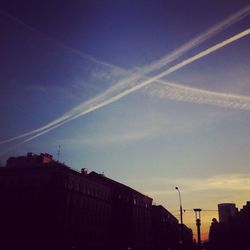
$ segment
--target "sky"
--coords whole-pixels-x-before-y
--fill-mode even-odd
[[[202,238],[206,238],[211,219],[218,216],[216,211],[218,203],[233,202],[240,208],[249,200],[250,166],[250,132],[249,128],[250,110],[250,4],[248,0],[170,0],[166,1],[154,0],[106,0],[72,1],[60,0],[49,1],[9,0],[0,2],[0,117],[0,157],[2,166],[10,156],[24,155],[28,152],[48,152],[58,159],[57,154],[60,145],[59,160],[75,169],[87,168],[91,171],[102,172],[107,176],[123,183],[153,198],[156,204],[162,204],[179,219],[179,200],[175,185],[180,188],[184,212],[184,223],[193,228],[195,234],[195,216],[191,209],[202,208]]]

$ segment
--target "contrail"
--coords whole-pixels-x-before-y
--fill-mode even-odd
[[[76,115],[71,117],[68,121],[75,119],[92,111],[100,108],[116,101],[127,95],[136,91],[152,83],[153,82],[157,81],[163,77],[165,77],[183,67],[193,62],[214,52],[221,48],[250,34],[250,28],[238,34],[219,43],[185,60],[173,66],[161,73],[155,76],[145,80],[142,82],[114,96],[109,99],[104,101],[101,103],[95,105],[95,106],[91,107],[90,111],[86,110],[83,111]]]
[[[134,81],[140,80],[142,76],[144,76],[153,71],[161,68],[178,59],[182,56],[187,52],[196,47],[217,34],[235,23],[239,22],[241,20],[246,17],[250,14],[250,5],[248,5],[243,8],[237,12],[228,17],[207,30],[176,49],[157,60],[142,68],[140,68],[135,72],[131,72],[127,71],[127,73],[130,73],[130,76],[122,80],[113,86],[106,91],[115,91],[117,90],[122,91],[122,89],[134,85]],[[107,66],[113,66],[110,64],[104,64]],[[124,70],[121,67],[120,70]]]
[[[151,71],[159,69],[169,63],[177,59],[185,53],[190,50],[217,34],[223,30],[245,18],[250,14],[250,4],[249,4],[215,25],[183,45],[162,57],[163,58],[159,59],[140,69],[140,74],[135,73],[131,75],[132,81],[135,77],[136,80],[141,75],[151,72]],[[6,11],[0,8],[0,14],[4,16],[21,25],[27,29],[38,34],[48,40],[49,40],[63,48],[83,58],[94,62],[114,69],[114,68],[125,71],[125,70],[117,66],[97,59],[80,51],[73,48],[62,43],[46,34],[27,24],[20,19],[12,15]],[[131,78],[125,79],[127,83],[131,82]],[[121,84],[124,82],[122,80]]]
[[[170,82],[162,81],[158,81],[157,84],[154,84],[147,87],[147,92],[151,95],[157,96],[161,98],[166,98],[179,101],[184,101],[194,103],[204,104],[208,104],[233,109],[250,110],[250,97],[248,96],[235,95],[231,94],[221,93],[189,87],[174,83]]]
[[[197,46],[206,40],[210,38],[222,30],[233,24],[237,22],[243,18],[249,15],[250,11],[250,4],[242,9],[216,25],[169,54],[168,54],[161,59],[147,66],[136,72],[131,74],[131,76],[122,80],[113,86],[109,88],[101,94],[92,99],[77,106],[57,119],[40,128],[31,131],[23,134],[0,142],[0,144],[9,142],[25,137],[39,133],[39,135],[43,131],[51,130],[50,128],[58,127],[65,123],[82,115],[90,112],[115,101],[132,92],[144,86],[140,84],[136,85],[134,90],[134,81],[141,79],[146,74],[152,71],[160,68],[177,59],[185,53],[191,49]],[[34,32],[38,33],[46,38],[51,40],[64,48],[69,50],[74,53],[86,59],[86,58],[100,64],[116,69],[123,70],[118,67],[111,64],[100,61],[94,58],[56,41],[45,34],[26,24],[19,19],[14,17],[6,12],[0,11],[1,14],[6,16],[17,22],[22,25]],[[83,108],[88,111],[81,112]],[[113,97],[112,95],[116,94],[115,92],[119,93]],[[129,87],[132,87],[128,90],[125,90]],[[101,100],[101,104],[95,104],[100,103]],[[132,72],[127,71],[128,73]],[[148,82],[151,83],[152,81]]]
[[[22,142],[27,142],[52,130],[68,122],[102,107],[103,107],[116,101],[127,95],[136,91],[148,85],[153,82],[158,81],[163,77],[165,77],[183,67],[220,49],[227,45],[244,37],[250,34],[250,28],[244,31],[215,45],[177,64],[173,66],[161,73],[155,76],[145,80],[138,84],[122,92],[110,97],[102,94],[92,99],[77,106],[71,110],[61,117],[46,125],[36,130],[35,130],[25,134],[30,134],[28,135],[36,134]],[[232,95],[230,97],[225,94],[214,93],[212,97],[213,99],[215,95],[218,97],[224,98],[223,101],[217,101],[217,103],[214,101],[209,101],[210,104],[220,104],[225,106],[228,101],[235,101],[236,98],[239,102],[240,97],[241,99],[241,105],[230,105],[232,106],[244,109],[248,109],[249,101],[249,97],[244,97],[240,96]],[[182,87],[180,85],[172,84],[172,88],[173,87],[182,91],[187,91],[194,90],[194,88]],[[207,101],[208,99],[209,95],[211,99],[211,92],[196,89],[196,93],[201,94],[206,95]],[[9,142],[17,138],[8,139],[8,143]],[[7,142],[7,140],[1,142],[2,143]],[[24,137],[22,134],[19,138]],[[247,101],[247,103],[244,102]]]
[[[114,91],[121,91],[126,88],[134,85],[134,81],[137,81],[141,79],[141,77],[155,70],[157,70],[179,58],[187,52],[196,47],[205,41],[214,36],[223,30],[234,24],[238,22],[250,14],[250,4],[241,9],[199,35],[161,58],[142,68],[141,68],[135,72],[128,71],[121,68],[117,66],[97,59],[91,56],[81,52],[58,41],[52,38],[46,34],[25,23],[21,20],[2,10],[0,10],[0,14],[5,16],[16,22],[29,30],[38,34],[46,39],[51,41],[61,47],[83,58],[104,66],[114,69],[120,70],[131,75],[120,81],[106,90],[103,94],[110,93]]]
[[[243,8],[217,24],[188,42],[183,45],[169,54],[165,56],[161,59],[156,61],[145,67],[146,68],[145,70],[149,69],[151,71],[152,69],[156,69],[160,68],[173,61],[179,58],[180,56],[181,55],[185,53],[191,49],[199,45],[207,40],[217,34],[221,31],[227,28],[237,22],[246,17],[250,14],[250,5],[248,5]]]

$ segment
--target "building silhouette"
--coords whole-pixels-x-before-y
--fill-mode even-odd
[[[111,210],[112,216],[111,223],[113,239],[112,245],[114,245],[114,249],[131,249],[146,250],[152,248],[151,217],[152,198],[142,194],[139,192],[123,184],[117,182],[104,176],[104,175],[93,172],[88,174],[88,178],[104,185],[111,190]]]
[[[101,247],[108,247],[110,243],[110,226],[109,222],[111,217],[110,189],[104,185],[93,181],[86,177],[86,175],[73,170],[64,165],[54,161],[46,154],[37,155],[29,154],[25,157],[10,158],[7,162],[7,166],[0,169],[0,217],[0,232],[2,240],[0,241],[1,249],[81,249],[81,245],[86,247],[83,249],[101,249]]]
[[[233,203],[220,203],[222,204],[218,204],[219,221],[221,223],[228,223],[231,217],[237,216],[235,215],[238,213],[238,209],[237,209],[235,204]]]
[[[54,160],[52,156],[48,154],[36,155],[29,152],[26,156],[12,157],[8,159],[6,167],[0,167],[0,249],[9,250],[24,249],[31,250],[70,250],[74,249],[85,250],[103,250],[107,249],[116,250],[147,250],[158,249],[158,239],[170,249],[177,249],[179,245],[178,222],[176,218],[163,207],[152,206],[152,198],[145,195],[125,185],[115,181],[101,174],[93,172],[88,173],[84,168],[80,172]],[[164,224],[159,221],[165,219]],[[192,242],[192,237],[188,242]]]
[[[209,238],[209,249],[212,250],[236,250],[234,249],[241,250],[250,249],[250,202],[248,201],[244,207],[239,211],[235,208],[235,204],[228,203],[224,206],[220,206],[221,210],[221,216],[219,222],[214,218],[210,227]]]
[[[159,205],[154,205],[152,208],[152,217],[153,235],[154,245],[155,249],[159,250],[170,249],[175,249],[179,244],[179,227],[178,220],[166,209],[163,206]]]

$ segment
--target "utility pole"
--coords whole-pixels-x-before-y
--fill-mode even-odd
[[[200,231],[201,221],[201,217],[200,212],[203,210],[199,208],[194,208],[196,209],[193,209],[195,213],[196,220],[197,232],[197,236],[198,246],[201,246],[201,235]]]

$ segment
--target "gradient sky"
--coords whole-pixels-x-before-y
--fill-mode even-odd
[[[163,1],[135,0],[43,1],[17,1],[7,0],[0,3],[0,86],[0,142],[41,127],[61,116],[79,104],[100,94],[123,79],[155,62],[170,52],[249,4],[249,0],[167,0]],[[0,158],[3,165],[9,156],[23,155],[29,152],[49,152],[56,158],[58,145],[61,145],[60,161],[76,169],[87,167],[90,171],[103,172],[109,177],[126,184],[152,197],[157,204],[162,204],[178,218],[179,199],[174,186],[179,186],[182,196],[183,205],[185,209],[201,208],[207,210],[217,209],[217,204],[224,202],[235,202],[239,208],[250,198],[250,153],[250,131],[249,127],[250,109],[231,104],[219,105],[215,97],[207,105],[199,96],[184,98],[175,93],[164,91],[163,86],[158,83],[153,83],[147,88],[142,88],[119,100],[69,122],[26,143],[18,144],[27,138],[22,138],[12,142],[0,144]],[[248,35],[195,62],[161,79],[185,86],[215,92],[243,96],[249,103],[250,93],[250,36]],[[146,77],[151,77],[173,65],[249,28],[250,28],[250,17],[249,15],[189,51],[176,61],[164,67],[147,73]],[[202,214],[202,230],[204,238],[213,217],[217,217],[217,213],[205,211]],[[187,211],[184,215],[184,223],[194,228],[195,214]]]

